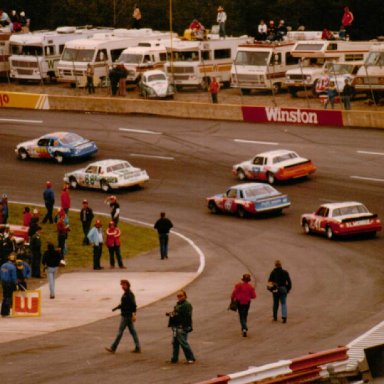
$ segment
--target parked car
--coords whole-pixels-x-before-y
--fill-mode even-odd
[[[288,196],[281,193],[271,186],[263,183],[245,183],[230,187],[225,193],[212,196],[207,198],[208,209],[213,213],[225,212],[238,215],[239,217],[243,217],[260,213],[269,212],[282,212],[283,208],[288,208],[291,204]]]
[[[150,70],[145,72],[144,72],[139,83],[140,94],[145,98],[173,98],[174,92],[174,87],[170,84],[166,74],[160,70]]]
[[[86,139],[75,133],[67,132],[53,132],[32,140],[23,142],[18,144],[15,149],[15,152],[19,159],[24,160],[31,158],[54,159],[59,163],[61,163],[66,159],[70,158],[75,159],[88,157],[96,153],[98,149],[95,142]]]
[[[325,234],[329,240],[337,236],[342,236],[367,233],[375,235],[382,228],[380,220],[376,214],[370,213],[366,206],[359,202],[344,202],[324,204],[319,207],[314,213],[309,213],[301,215],[301,224],[305,233],[311,234],[311,232]]]
[[[89,188],[100,189],[106,192],[112,189],[122,188],[139,185],[142,185],[150,179],[146,171],[133,166],[126,160],[109,159],[91,163],[87,167],[66,173],[64,177],[64,181],[69,184],[71,188],[75,189],[80,186]]]
[[[242,181],[246,179],[253,180],[268,181],[269,184],[273,184],[276,180],[280,181],[305,177],[315,172],[316,168],[312,161],[301,157],[295,152],[289,150],[282,149],[278,150],[275,150],[263,152],[258,154],[251,159],[242,162],[234,165],[232,169],[232,174]]]

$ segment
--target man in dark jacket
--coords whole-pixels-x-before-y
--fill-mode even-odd
[[[115,353],[116,350],[120,342],[126,326],[131,334],[135,344],[135,349],[132,350],[133,353],[140,353],[141,349],[137,333],[134,326],[134,322],[136,321],[136,310],[137,308],[134,294],[130,289],[130,284],[128,280],[121,280],[120,284],[124,292],[122,296],[120,305],[119,305],[111,310],[114,311],[120,309],[121,311],[121,320],[118,332],[114,342],[112,343],[111,347],[106,347],[106,350],[111,353]]]
[[[39,278],[41,278],[41,256],[42,258],[41,249],[41,238],[40,234],[41,230],[41,227],[38,227],[36,233],[30,238],[30,242],[29,246],[32,253],[32,260],[31,264],[32,270],[32,277]]]
[[[16,261],[16,257],[15,253],[9,254],[9,260],[1,265],[0,274],[0,279],[2,284],[3,294],[3,299],[1,307],[1,316],[5,317],[10,315],[10,310],[12,306],[12,300],[13,292],[15,291],[17,282],[17,275],[15,263]]]
[[[172,222],[167,218],[165,216],[165,212],[161,212],[160,214],[160,218],[155,222],[154,228],[158,231],[160,246],[160,251],[161,259],[169,258],[168,257],[168,248],[169,232],[170,230],[173,226]]]
[[[89,245],[89,240],[87,236],[90,230],[91,224],[94,216],[93,211],[89,206],[87,200],[83,200],[83,204],[82,208],[80,212],[80,220],[82,224],[83,232],[84,234],[83,245]]]
[[[192,306],[187,300],[186,291],[182,290],[177,293],[177,302],[173,312],[167,314],[170,318],[169,325],[172,329],[173,333],[173,338],[172,342],[173,348],[173,352],[172,357],[170,363],[178,363],[180,345],[183,350],[186,359],[188,364],[193,364],[196,360],[187,339],[189,334],[192,330]]]
[[[52,183],[49,181],[46,182],[46,187],[43,193],[43,197],[45,205],[47,212],[43,220],[43,223],[46,223],[48,220],[52,225],[53,221],[53,209],[55,201],[54,191],[53,191],[52,187]]]
[[[287,322],[287,308],[286,301],[287,295],[290,291],[292,287],[291,280],[289,274],[286,270],[282,269],[282,265],[280,260],[275,260],[275,267],[271,273],[269,277],[268,284],[268,289],[272,292],[273,296],[273,317],[274,321],[277,321],[277,314],[279,306],[279,303],[281,303],[282,320],[284,324]]]

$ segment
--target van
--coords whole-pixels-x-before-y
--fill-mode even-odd
[[[259,90],[270,90],[277,94],[283,88],[285,80],[285,75],[287,70],[298,67],[298,58],[292,57],[291,51],[296,43],[292,42],[269,42],[239,45],[237,49],[236,56],[231,68],[231,87],[236,88],[240,88],[243,94],[248,94],[252,89]]]

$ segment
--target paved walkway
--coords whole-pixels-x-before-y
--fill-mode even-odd
[[[113,316],[117,316],[120,312],[111,312],[112,308],[119,304],[122,292],[119,282],[123,278],[129,280],[139,308],[160,300],[170,295],[189,284],[200,274],[204,267],[204,256],[192,241],[177,233],[172,233],[170,237],[170,246],[169,259],[161,261],[157,250],[125,261],[128,270],[114,270],[106,269],[99,271],[65,273],[65,269],[56,280],[56,299],[50,299],[48,285],[44,283],[41,287],[41,317],[16,317],[0,318],[0,343],[41,335],[51,332],[80,326]]]

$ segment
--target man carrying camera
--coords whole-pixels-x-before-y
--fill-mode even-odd
[[[174,308],[174,311],[166,314],[169,318],[169,322],[168,326],[172,328],[173,334],[173,338],[172,342],[173,348],[173,353],[170,363],[178,363],[180,345],[183,351],[188,364],[193,364],[196,360],[187,339],[188,337],[188,333],[192,331],[192,305],[187,300],[186,291],[182,290],[177,293],[177,302]]]

